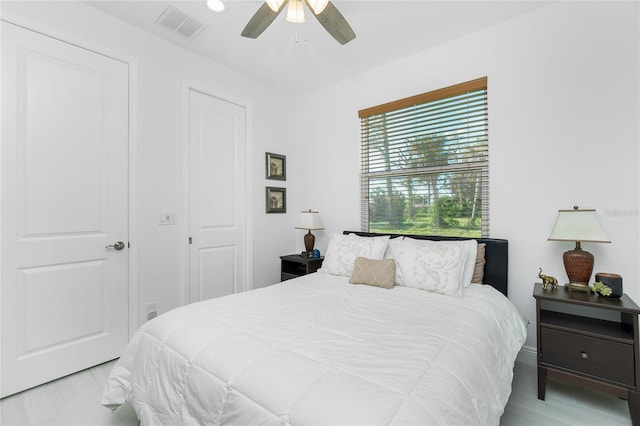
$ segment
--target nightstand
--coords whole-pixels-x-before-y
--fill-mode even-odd
[[[280,256],[281,262],[281,281],[283,281],[305,275],[316,271],[321,267],[324,257],[314,258],[306,257],[296,254]]]
[[[612,394],[628,401],[632,421],[633,425],[640,425],[640,385],[638,319],[640,308],[627,294],[618,299],[601,297],[589,292],[572,290],[567,286],[544,290],[541,284],[535,283],[533,296],[536,300],[538,389],[538,399],[544,400],[545,396],[547,377],[556,378]]]

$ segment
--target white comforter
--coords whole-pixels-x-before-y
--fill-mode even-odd
[[[370,286],[348,284],[348,278],[316,273],[270,287],[202,302],[179,308],[160,316],[141,327],[112,371],[103,395],[103,405],[118,405],[130,399],[142,424],[185,425],[189,424],[280,425],[359,425],[412,424],[427,425],[498,424],[511,390],[513,362],[525,339],[526,327],[511,302],[490,286],[472,285],[461,299],[398,286],[390,290]]]

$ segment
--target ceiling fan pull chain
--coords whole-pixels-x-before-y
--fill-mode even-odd
[[[296,31],[295,34],[295,42],[298,43],[300,42],[298,31]],[[307,33],[305,29],[304,34],[304,42],[306,42],[308,41],[307,37]]]

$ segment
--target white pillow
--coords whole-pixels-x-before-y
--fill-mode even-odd
[[[384,257],[386,259],[395,259],[395,256],[398,250],[402,246],[405,239],[409,240],[410,238],[401,236],[401,237],[392,238],[388,241]]]
[[[425,241],[429,241],[444,244],[458,244],[463,248],[465,257],[462,281],[463,288],[467,288],[471,285],[474,273],[478,247],[477,240],[473,239],[453,241],[442,241],[422,240],[406,237],[404,240],[408,242],[413,242],[419,244]]]
[[[474,274],[476,262],[478,251],[478,242],[474,239],[466,240],[459,242],[467,252],[464,269],[463,278],[463,285],[465,288],[470,287]]]
[[[342,235],[344,234],[331,233],[328,246],[322,266],[318,271],[328,274],[334,275],[351,276],[353,272],[353,266],[357,257],[365,257],[369,259],[383,259],[385,252],[389,236],[371,237],[361,237],[355,234]]]
[[[396,261],[396,284],[454,296],[462,297],[463,279],[467,253],[465,245],[460,242],[405,239],[401,241],[392,243],[390,247],[390,257]]]

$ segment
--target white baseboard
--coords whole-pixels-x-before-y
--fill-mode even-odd
[[[525,364],[533,366],[537,366],[537,351],[536,347],[524,345],[519,352],[516,361]]]

